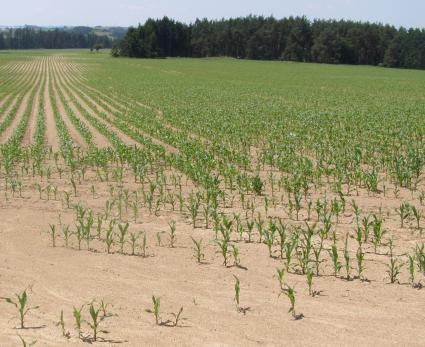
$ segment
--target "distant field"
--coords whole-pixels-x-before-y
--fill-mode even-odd
[[[18,335],[41,346],[86,346],[87,342],[129,346],[227,346],[334,345],[421,346],[424,339],[425,300],[423,286],[425,272],[424,221],[425,189],[424,176],[425,154],[425,72],[369,67],[238,60],[224,58],[148,60],[113,58],[105,51],[98,54],[80,50],[50,51],[0,52],[0,297],[12,297],[26,288],[31,306],[41,307],[29,312],[22,331],[16,308],[6,301],[0,302],[0,347],[20,344]],[[96,342],[89,305],[102,316]],[[158,322],[146,309],[153,309],[152,295],[161,299]],[[79,335],[73,310],[83,305],[83,324]],[[65,328],[56,325],[63,309]],[[174,318],[182,306],[181,321]],[[104,312],[101,302],[109,304]]]

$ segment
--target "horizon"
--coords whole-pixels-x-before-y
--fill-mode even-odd
[[[11,27],[35,26],[44,27],[71,27],[80,26],[125,27],[136,26],[140,23],[144,23],[148,18],[161,18],[165,16],[187,24],[193,23],[197,19],[203,19],[216,20],[243,17],[250,15],[278,18],[304,16],[311,20],[341,20],[376,23],[397,27],[414,28],[425,28],[425,18],[420,14],[425,12],[425,3],[419,0],[412,0],[401,3],[395,0],[376,0],[372,4],[366,0],[321,0],[317,1],[307,0],[300,0],[295,4],[288,0],[264,0],[260,3],[253,0],[235,0],[230,3],[223,0],[218,0],[213,4],[200,3],[193,0],[182,0],[178,5],[169,0],[124,0],[119,3],[107,3],[97,0],[86,2],[82,0],[76,0],[71,3],[61,0],[40,0],[35,4],[28,0],[19,0],[4,5],[3,10],[0,14],[0,27]]]

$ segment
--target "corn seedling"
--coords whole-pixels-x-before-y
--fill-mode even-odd
[[[169,230],[170,248],[174,248],[175,247],[176,235],[176,223],[175,221],[171,221],[173,222],[169,223],[170,230]]]
[[[402,229],[404,226],[404,222],[410,215],[410,205],[407,203],[402,203],[398,209],[396,209],[396,211],[400,218],[400,223]]]
[[[77,186],[75,181],[74,178],[71,178],[70,181],[73,189],[74,195],[74,197],[77,197]]]
[[[287,234],[286,227],[280,220],[279,222],[279,227],[277,228],[279,236],[280,255],[280,258],[283,259],[284,255],[284,251]]]
[[[275,233],[276,229],[275,228],[271,228],[268,230],[264,230],[263,235],[264,235],[264,239],[263,243],[266,244],[269,253],[269,257],[272,257],[272,249],[275,239]]]
[[[5,297],[1,298],[4,300],[8,303],[14,306],[18,310],[18,314],[20,322],[20,329],[24,329],[25,327],[25,319],[28,313],[31,311],[39,309],[39,306],[29,307],[28,306],[28,296],[26,288],[22,293],[16,293],[15,296],[16,299],[9,298]]]
[[[229,243],[227,239],[223,239],[225,240],[217,240],[215,241],[219,248],[218,253],[220,253],[222,255],[223,259],[223,263],[226,268],[228,264],[229,252]]]
[[[350,255],[348,249],[348,233],[345,240],[344,253],[345,267],[346,275],[346,279],[349,280],[350,278],[350,272],[351,268],[350,261]]]
[[[391,284],[395,283],[400,273],[400,270],[403,264],[402,264],[398,258],[393,255],[393,251],[394,247],[392,238],[391,240],[390,238],[389,245],[389,251],[390,261],[388,265],[387,263],[387,271],[386,271],[389,277],[390,281]]]
[[[330,256],[333,264],[334,274],[335,278],[338,275],[342,267],[342,265],[339,260],[339,257],[337,247],[335,243],[333,243],[331,247],[331,251],[329,251]]]
[[[240,263],[239,250],[236,246],[232,244],[231,246],[232,248],[232,253],[234,261],[234,266],[236,267],[240,267]]]
[[[104,333],[108,333],[108,331],[103,330],[99,330],[99,327],[102,322],[107,318],[111,317],[113,315],[108,315],[102,314],[100,313],[105,313],[105,307],[99,306],[101,305],[96,305],[95,302],[91,302],[89,308],[89,312],[91,320],[91,321],[87,322],[87,323],[92,330],[93,334],[93,341],[97,341],[98,334],[99,332]]]
[[[421,211],[414,206],[411,206],[411,210],[414,217],[416,221],[418,231],[419,229],[420,231],[420,222],[423,216]]]
[[[277,278],[279,283],[279,288],[282,292],[284,289],[284,282],[285,272],[285,268],[279,269],[278,267],[276,270],[277,274]]]
[[[71,233],[69,225],[62,225],[62,235],[65,243],[65,247],[68,248],[69,244],[69,239],[72,234],[72,231]]]
[[[67,332],[65,326],[64,317],[63,310],[62,310],[60,315],[60,319],[56,324],[56,326],[61,328],[62,336],[67,339],[70,339],[71,337],[70,333],[68,330]]]
[[[147,239],[146,232],[143,232],[143,235],[141,248],[142,254],[141,254],[143,258],[146,258],[147,254],[146,252],[147,246]]]
[[[294,287],[290,287],[288,284],[287,287],[285,291],[282,292],[287,296],[290,303],[290,307],[288,311],[288,313],[292,313],[293,318],[296,320],[302,319],[304,317],[303,314],[298,314],[297,316],[295,309],[296,297],[296,293]]]
[[[48,233],[50,234],[52,243],[52,247],[54,248],[56,247],[56,243],[57,233],[56,225],[52,224],[50,224]]]
[[[289,272],[293,252],[296,247],[298,243],[298,235],[295,233],[294,233],[291,238],[291,240],[286,243],[285,246],[285,256],[286,272]]]
[[[356,253],[357,267],[357,277],[360,279],[362,279],[362,275],[365,269],[364,264],[364,258],[365,254],[360,246],[358,249]]]
[[[235,284],[234,288],[235,292],[235,296],[234,299],[236,303],[236,308],[239,313],[240,311],[240,281],[238,277],[234,275],[233,276],[235,279]]]
[[[254,221],[248,221],[247,219],[247,229],[248,239],[248,243],[251,243],[252,241],[252,234],[255,223]]]
[[[105,242],[106,246],[107,253],[110,254],[112,245],[114,244],[114,238],[113,225],[114,224],[110,223],[108,228],[106,232]]]
[[[309,268],[307,271],[306,277],[307,281],[308,288],[309,290],[309,294],[310,296],[314,296],[314,292],[312,288],[313,280],[313,271]]]
[[[191,238],[194,245],[193,249],[194,251],[194,256],[198,263],[199,264],[201,264],[205,257],[203,250],[202,239],[201,239],[198,241],[192,237]]]
[[[160,316],[160,298],[153,295],[152,297],[153,307],[152,309],[148,309],[144,310],[148,313],[150,313],[154,315],[156,325],[161,325]]]
[[[363,217],[362,222],[363,229],[364,242],[368,242],[370,230],[370,225],[371,227],[372,223],[370,220],[370,215]],[[362,231],[362,230],[360,230],[360,234]]]
[[[124,252],[124,246],[126,242],[127,235],[128,233],[129,223],[125,223],[127,224],[120,224],[118,225],[119,231],[119,241],[118,239],[120,246],[120,253],[123,254]]]
[[[384,220],[380,219],[374,215],[374,221],[372,222],[373,232],[373,238],[374,250],[375,254],[377,251],[377,247],[381,245],[383,235],[387,232],[382,228],[383,221]]]
[[[252,188],[253,192],[257,195],[261,195],[263,188],[263,183],[260,177],[258,175],[252,178]]]
[[[74,307],[73,310],[73,315],[74,319],[75,327],[78,333],[78,337],[81,338],[82,336],[82,324],[84,321],[82,318],[82,312],[85,306],[85,304],[78,309]]]
[[[414,286],[415,288],[415,257],[411,255],[408,255],[408,259],[409,273],[410,275],[409,280],[413,288]]]
[[[129,242],[131,249],[131,255],[133,256],[135,255],[137,243],[143,233],[144,232],[137,232],[139,233],[133,232],[132,231],[129,235]]]

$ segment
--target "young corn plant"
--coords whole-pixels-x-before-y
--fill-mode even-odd
[[[251,186],[253,191],[256,195],[261,195],[263,190],[263,183],[259,175],[258,175],[252,178]]]
[[[415,256],[409,255],[408,254],[408,258],[409,274],[410,274],[409,281],[413,288],[415,288]]]
[[[148,313],[150,313],[154,315],[156,325],[161,325],[160,312],[160,298],[153,295],[152,298],[153,305],[152,309],[148,309],[144,310]]]
[[[278,268],[276,269],[277,275],[277,280],[278,278],[280,292],[285,291],[284,286],[285,268],[280,269]]]
[[[228,239],[223,239],[225,240],[217,240],[215,241],[219,249],[217,252],[218,253],[222,255],[223,259],[223,264],[226,268],[228,265],[230,251],[229,253],[229,243]]]
[[[113,224],[112,221],[109,225],[108,229],[106,231],[105,240],[106,250],[109,255],[111,252],[112,245],[114,244],[114,233]]]
[[[235,278],[235,284],[234,288],[235,292],[235,296],[234,299],[236,303],[236,308],[239,313],[240,311],[240,282],[239,278],[235,275],[232,276]]]
[[[144,259],[145,258],[147,257],[147,239],[146,232],[143,232],[143,236],[142,240],[141,249],[142,252],[141,255]]]
[[[62,236],[64,240],[65,244],[65,247],[68,248],[69,246],[69,240],[72,233],[70,230],[70,229],[69,225],[62,225]]]
[[[248,242],[249,243],[253,242],[252,241],[252,235],[255,223],[254,221],[249,221],[247,220],[246,222],[247,226]]]
[[[83,227],[80,223],[80,225],[76,225],[76,229],[75,233],[76,239],[77,237],[78,250],[81,250],[81,244],[84,238],[84,232]]]
[[[203,246],[202,244],[203,240],[201,239],[198,241],[192,237],[191,238],[193,243],[194,257],[197,261],[198,264],[202,264],[202,263],[205,258],[205,256],[203,252]]]
[[[124,246],[127,240],[128,231],[129,227],[129,223],[125,223],[127,224],[120,224],[118,225],[119,231],[119,239],[118,239],[120,246],[120,253],[123,254],[124,254]]]
[[[31,307],[28,306],[28,296],[26,288],[23,292],[15,294],[15,299],[6,297],[0,298],[2,299],[6,302],[12,305],[18,310],[18,314],[20,323],[20,329],[25,329],[25,319],[29,312],[35,310],[39,309],[39,306],[35,306]]]
[[[49,224],[49,228],[48,232],[51,238],[52,243],[52,247],[55,248],[56,246],[57,232],[56,225],[52,224]]]
[[[275,240],[275,235],[276,229],[274,228],[272,228],[268,230],[264,230],[264,233],[263,231],[264,238],[263,243],[266,244],[269,253],[269,257],[272,258],[273,256],[272,252],[272,248],[274,244]]]
[[[348,249],[348,233],[346,236],[344,250],[344,259],[345,263],[346,279],[349,280],[350,280],[350,272],[351,268],[350,261],[350,255]]]
[[[169,229],[170,248],[174,248],[175,247],[176,237],[176,223],[177,222],[173,221],[169,223],[169,225],[170,231]]]
[[[416,221],[416,226],[418,230],[421,230],[420,222],[423,216],[422,212],[414,206],[411,206],[411,211]]]
[[[280,258],[283,259],[284,257],[284,252],[285,244],[287,236],[287,229],[285,225],[279,219],[279,226],[277,229],[279,237],[280,254]]]
[[[319,231],[319,235],[320,241],[318,245],[311,248],[313,249],[315,268],[316,276],[319,276],[320,272],[320,264],[325,260],[321,260],[321,251],[322,253],[325,237],[325,231],[326,230],[322,229]]]
[[[133,256],[137,255],[136,254],[137,243],[143,233],[143,231],[139,232],[131,232],[129,235],[129,242],[131,249],[131,255]]]
[[[233,266],[241,268],[243,267],[240,264],[239,250],[236,246],[232,244],[231,246],[232,248],[232,257],[233,255],[234,262]]]
[[[370,228],[373,223],[370,220],[370,215],[363,217],[362,222],[363,230],[364,241],[365,243],[368,242],[369,238]],[[362,231],[362,230],[360,230],[360,234]]]
[[[390,280],[390,283],[393,284],[396,282],[398,277],[400,273],[401,268],[403,264],[401,262],[398,258],[394,256],[393,251],[394,248],[393,239],[390,239],[389,244],[389,251],[390,261],[388,265],[387,263],[387,271],[386,271]]]
[[[196,222],[199,210],[200,205],[199,201],[195,198],[192,198],[190,203],[188,206],[188,210],[190,214],[192,220],[192,224],[193,228],[196,228]]]
[[[333,264],[334,274],[335,277],[337,277],[343,265],[340,263],[339,258],[337,247],[335,243],[333,243],[331,247],[331,251],[329,251],[330,256]]]
[[[374,221],[372,222],[373,232],[373,239],[374,251],[376,254],[377,250],[377,247],[381,245],[383,236],[386,232],[387,231],[383,229],[383,220],[379,218],[374,215]]]
[[[104,330],[99,330],[100,326],[101,323],[107,318],[111,317],[113,315],[108,315],[102,314],[104,311],[102,307],[94,302],[92,302],[89,306],[89,312],[90,318],[91,320],[87,322],[87,323],[92,330],[93,334],[93,341],[97,341],[98,337],[98,333],[108,333],[108,331]]]
[[[357,269],[357,278],[361,280],[363,280],[363,279],[362,275],[365,269],[364,263],[365,259],[365,254],[362,249],[363,248],[359,246],[357,252],[356,251]]]
[[[73,310],[73,315],[74,319],[75,327],[78,333],[78,336],[81,340],[82,336],[82,323],[85,322],[82,317],[82,312],[85,306],[85,304],[78,309],[74,307]]]
[[[309,295],[312,296],[314,296],[314,292],[312,288],[313,282],[313,272],[309,267],[306,274],[307,283],[309,291]]]
[[[236,304],[236,308],[237,312],[242,313],[245,315],[250,309],[249,307],[242,307],[240,304],[240,282],[239,278],[235,275],[233,275],[233,276],[235,280],[234,290],[235,292],[234,300]]]
[[[286,243],[285,246],[285,260],[286,272],[289,272],[292,258],[293,253],[294,249],[296,249],[298,242],[298,236],[295,232],[294,234],[292,234],[291,240]]]
[[[63,310],[61,310],[60,319],[56,324],[56,326],[61,328],[62,336],[67,339],[70,339],[71,337],[71,336],[70,332],[66,330],[65,326]]]
[[[402,203],[398,209],[396,209],[396,211],[400,218],[400,225],[402,229],[404,226],[404,222],[410,215],[410,211],[411,209],[410,204],[406,203]]]
[[[351,203],[351,205],[353,209],[356,219],[356,224],[358,228],[359,226],[361,210],[359,207],[356,203],[354,199],[353,199]]]
[[[290,307],[288,311],[289,314],[290,312],[295,320],[299,320],[303,318],[305,316],[301,313],[302,314],[297,314],[295,310],[296,298],[296,292],[294,288],[287,285],[287,287],[283,293],[287,296],[290,303]]]

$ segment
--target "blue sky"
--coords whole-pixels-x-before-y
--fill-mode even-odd
[[[250,14],[263,15],[273,15],[278,18],[293,15],[306,15],[309,19],[320,18],[348,19],[387,23],[397,26],[416,27],[425,27],[425,0],[212,0],[208,1],[200,0],[54,0],[3,0],[1,5],[0,18],[0,26],[29,24],[36,25],[119,25],[123,26],[136,25],[150,17],[161,17],[165,15],[186,22],[190,22],[197,18],[216,18],[242,16]]]

